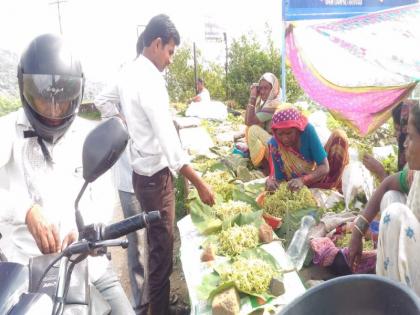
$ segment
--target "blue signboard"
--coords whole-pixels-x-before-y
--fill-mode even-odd
[[[335,18],[342,18],[359,15],[405,5],[417,3],[417,0],[283,0],[283,21],[303,20]]]

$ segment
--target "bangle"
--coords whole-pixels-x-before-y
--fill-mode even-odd
[[[367,224],[371,224],[370,223],[366,218],[367,217],[365,217],[361,214],[357,215],[364,220]]]
[[[368,230],[369,226],[369,224],[365,218],[361,218],[363,217],[360,215],[358,215],[355,221],[355,226],[363,235]]]
[[[364,236],[364,234],[361,230],[357,225],[354,225],[354,228],[362,235],[360,236]]]

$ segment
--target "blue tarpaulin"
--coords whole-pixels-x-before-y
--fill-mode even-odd
[[[304,20],[309,20],[333,18],[343,18],[392,8],[405,5],[417,3],[417,0],[339,0],[283,0],[283,21]]]

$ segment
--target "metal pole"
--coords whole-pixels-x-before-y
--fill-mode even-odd
[[[286,88],[287,88],[286,83],[286,42],[285,38],[286,34],[286,21],[283,21],[282,40],[282,48],[281,67],[281,73],[282,97],[282,101],[285,102],[287,101]]]
[[[197,68],[196,51],[196,46],[194,41],[193,44],[193,50],[194,66],[194,88],[197,95],[198,93],[197,86],[196,82],[197,84]]]
[[[226,32],[223,33],[225,45],[225,73],[226,95],[226,99],[230,98],[229,97],[228,77],[228,49],[227,40],[227,36]]]
[[[49,3],[51,4],[49,5],[54,4],[58,5],[57,6],[57,8],[59,23],[60,32],[61,36],[63,34],[62,27],[61,19],[60,4],[61,3],[68,2],[64,0],[58,0],[54,2]]]

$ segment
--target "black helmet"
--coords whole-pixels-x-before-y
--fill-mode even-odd
[[[74,120],[77,109],[82,99],[84,86],[84,77],[80,61],[74,56],[65,44],[61,36],[46,34],[37,37],[32,41],[22,55],[18,67],[18,78],[21,101],[27,117],[38,136],[49,142],[53,143],[63,135]]]

